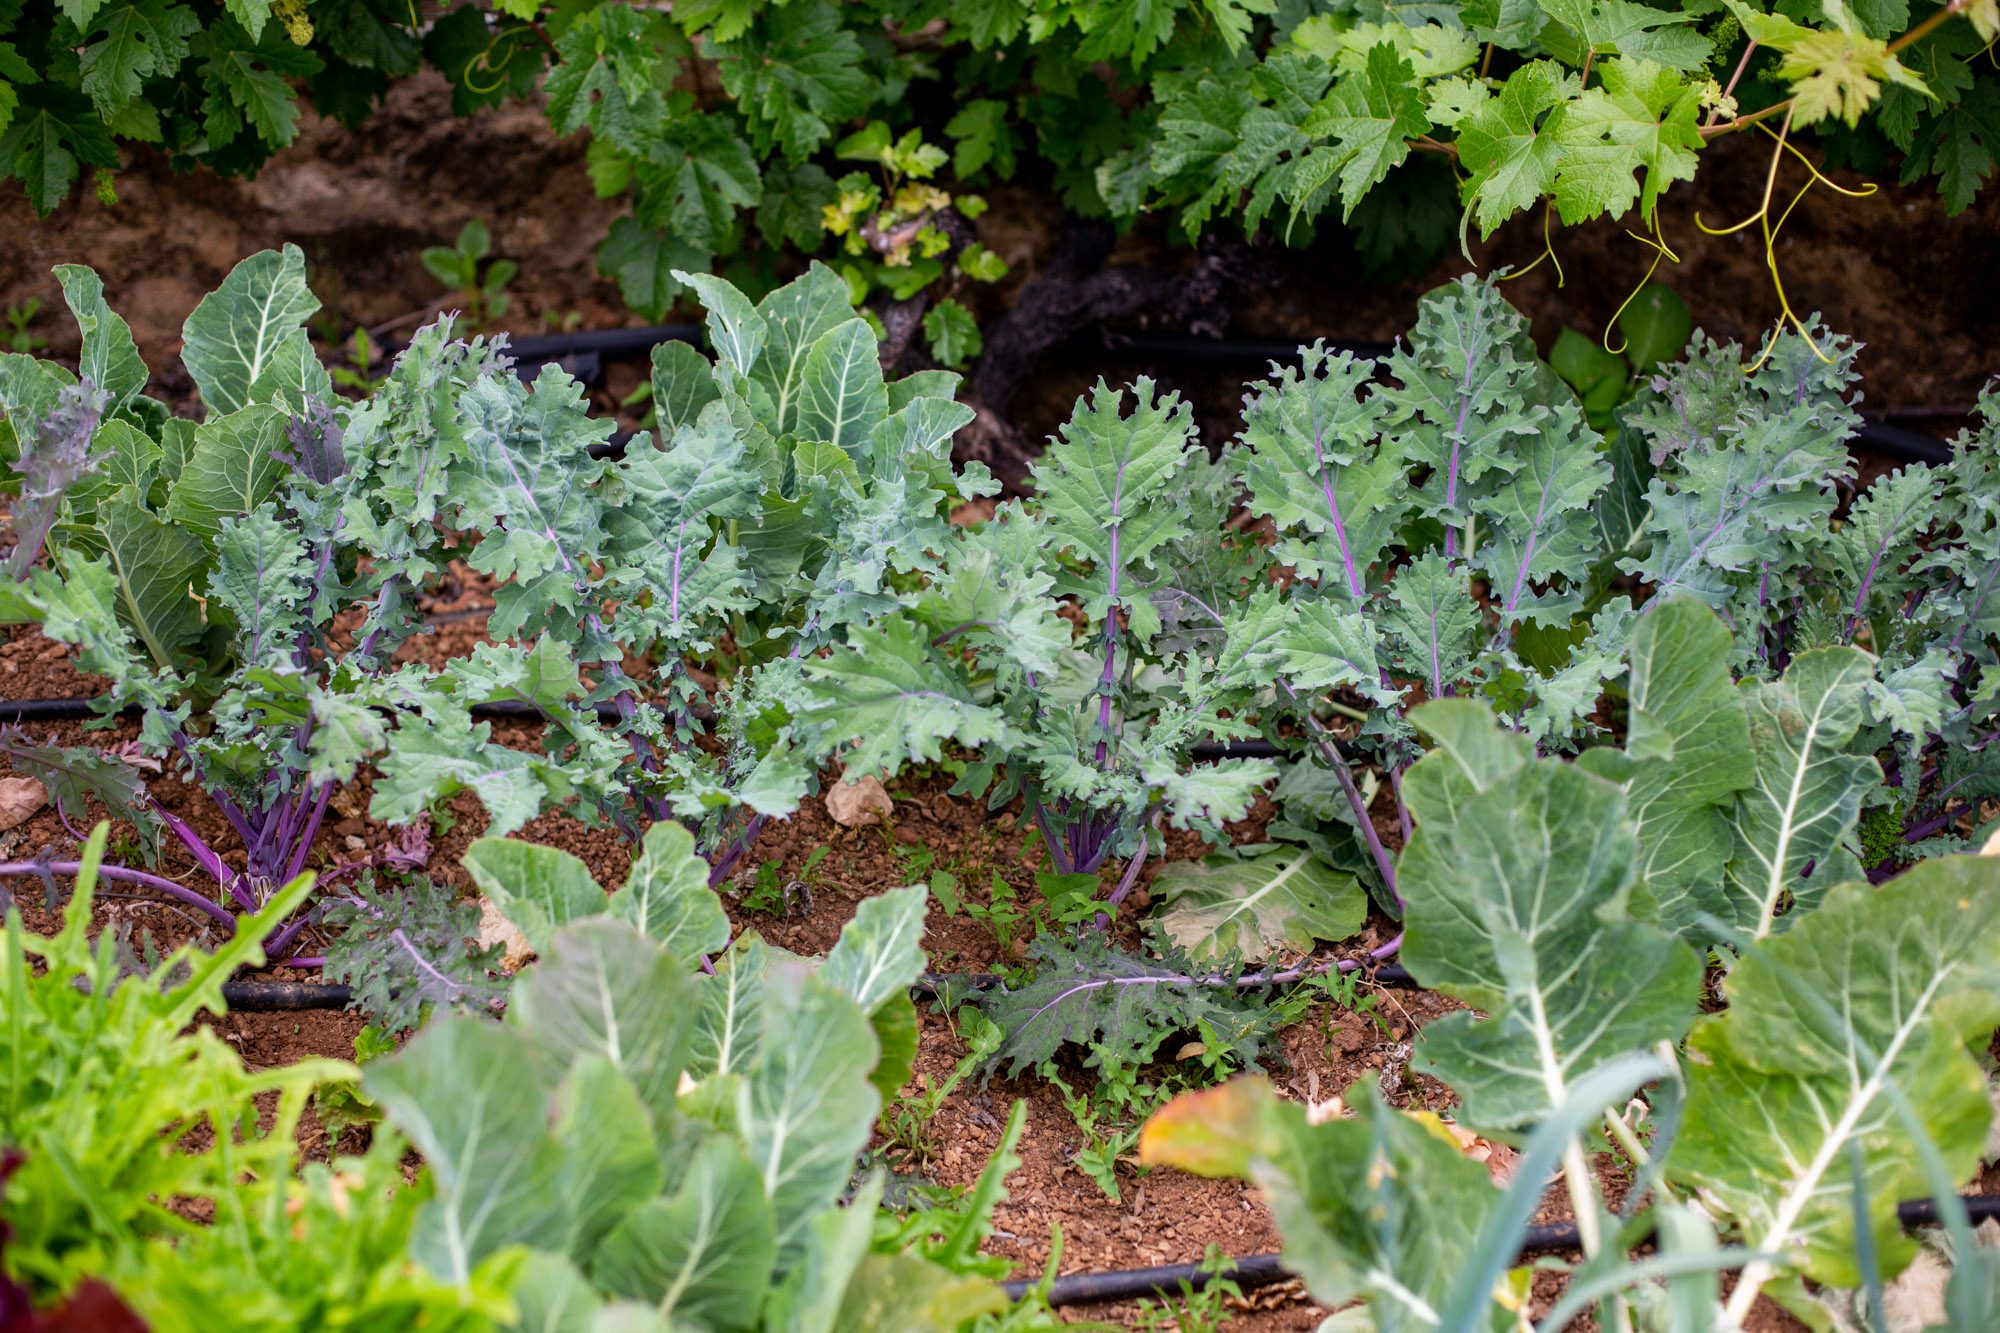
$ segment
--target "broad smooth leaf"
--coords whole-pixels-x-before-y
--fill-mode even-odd
[[[198,303],[184,325],[182,359],[212,414],[232,413],[252,404],[279,402],[293,412],[302,410],[304,395],[331,396],[330,381],[312,351],[303,324],[320,306],[307,284],[303,251],[289,243],[281,251],[262,251],[238,263],[219,288]]]
[[[1863,653],[1850,647],[1828,647],[1799,654],[1779,682],[1744,681],[1740,687],[1748,714],[1755,777],[1749,790],[1740,794],[1731,817],[1735,843],[1726,871],[1727,925],[1760,939],[1790,920],[1774,915],[1788,893],[1799,910],[1810,907],[1827,884],[1859,874],[1853,857],[1839,845],[1855,824],[1862,798],[1881,783],[1881,769],[1873,757],[1846,752],[1862,721],[1864,691],[1874,679],[1873,662]]]
[[[655,823],[646,833],[639,856],[634,859],[623,886],[609,900],[609,914],[636,927],[677,959],[688,964],[728,947],[731,926],[717,896],[708,883],[709,865],[695,852],[693,836],[679,823],[669,820]]]
[[[559,1244],[566,1227],[556,1188],[564,1165],[560,1149],[548,1133],[549,1084],[541,1079],[525,1036],[512,1028],[451,1016],[428,1027],[398,1053],[368,1064],[363,1086],[422,1155],[434,1183],[434,1195],[421,1210],[412,1239],[413,1256],[440,1275],[462,1285],[483,1259],[509,1244]]]
[[[884,892],[862,903],[819,971],[820,980],[851,997],[870,1015],[917,981],[926,960],[921,947],[929,891],[921,884]]]
[[[686,1065],[691,1076],[702,1080],[716,1074],[745,1073],[755,1065],[762,1050],[765,1028],[764,996],[771,951],[754,933],[745,932],[715,964],[715,975],[697,977],[695,1028]]]
[[[877,1045],[865,1014],[852,998],[813,978],[787,975],[767,986],[763,1016],[769,1033],[783,1033],[783,1040],[765,1040],[756,1064],[738,1092],[737,1116],[744,1142],[772,1205],[781,1254],[799,1245],[814,1213],[836,1199],[853,1174],[855,1155],[867,1144],[881,1101],[868,1076],[878,1058]]]
[[[1635,762],[1627,783],[1627,799],[1639,846],[1638,872],[1657,905],[1661,924],[1694,943],[1704,942],[1712,932],[1702,922],[1707,915],[1728,919],[1722,876],[1731,843],[1729,816],[1736,797],[1755,779],[1748,718],[1729,671],[1731,635],[1712,611],[1692,598],[1674,598],[1651,608],[1635,627],[1631,647],[1627,756]]]
[[[1914,1252],[1893,1219],[1896,1202],[1929,1192],[1923,1165],[1887,1089],[1898,1087],[1960,1181],[1976,1170],[1990,1116],[1984,1077],[1968,1046],[1983,1044],[2000,1018],[2000,859],[1959,855],[1926,861],[1886,885],[1840,884],[1788,931],[1748,949],[1726,983],[1729,1008],[1702,1021],[1691,1041],[1690,1090],[1685,1122],[1666,1163],[1669,1177],[1708,1191],[1739,1221],[1753,1248],[1783,1251],[1815,1281],[1857,1286],[1852,1231],[1856,1201],[1846,1160],[1850,1142],[1861,1146],[1869,1197],[1865,1203],[1890,1273]]]
[[[582,861],[560,849],[509,838],[481,838],[468,848],[461,862],[476,885],[523,934],[538,954],[548,949],[557,930],[575,919],[605,913],[610,904]]]
[[[286,413],[270,406],[255,406],[215,418],[195,428],[194,449],[170,489],[166,515],[206,538],[214,538],[223,519],[248,514],[269,498],[287,467],[277,455],[285,449]]]
[[[654,1197],[624,1219],[596,1252],[594,1272],[599,1283],[611,1293],[646,1302],[678,1323],[722,1333],[755,1327],[775,1258],[773,1217],[760,1174],[732,1139],[717,1135],[702,1145],[673,1195]]]
[[[103,415],[114,416],[143,389],[149,374],[125,320],[110,310],[103,293],[103,284],[94,271],[81,265],[63,264],[53,269],[68,305],[83,335],[78,368],[80,378],[110,395]]]
[[[539,960],[517,983],[508,1016],[558,1066],[579,1055],[602,1056],[628,1080],[657,1123],[663,1125],[673,1111],[678,1082],[692,1034],[696,986],[686,967],[655,942],[623,922],[589,917],[558,929]]]
[[[1491,1014],[1483,1021],[1464,1011],[1427,1026],[1415,1060],[1460,1093],[1466,1122],[1498,1129],[1520,1129],[1562,1105],[1571,1082],[1608,1061],[1679,1037],[1693,1013],[1701,966],[1691,950],[1655,928],[1626,918],[1636,847],[1622,791],[1570,764],[1536,759],[1500,773],[1469,768],[1452,752],[1434,752],[1411,769],[1403,788],[1419,829],[1399,862],[1398,886],[1406,902],[1404,961],[1418,979]],[[1427,732],[1434,704],[1415,710],[1414,723]]]
[[[1144,1163],[1172,1165],[1203,1176],[1243,1176],[1255,1183],[1269,1204],[1285,1243],[1284,1266],[1302,1277],[1315,1300],[1334,1308],[1361,1298],[1396,1309],[1396,1323],[1378,1316],[1377,1327],[1431,1327],[1475,1246],[1483,1224],[1500,1200],[1483,1166],[1464,1156],[1450,1137],[1384,1104],[1371,1085],[1362,1085],[1355,1116],[1309,1125],[1302,1105],[1278,1099],[1266,1079],[1249,1077],[1177,1098],[1147,1123],[1139,1146]]]
[[[1158,917],[1173,940],[1199,959],[1227,955],[1258,962],[1279,948],[1308,952],[1317,941],[1342,941],[1359,930],[1366,913],[1366,897],[1354,875],[1333,869],[1304,848],[1285,846],[1267,850],[1247,849],[1167,864],[1155,878],[1152,892],[1164,902]]]

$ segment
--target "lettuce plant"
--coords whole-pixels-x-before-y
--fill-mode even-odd
[[[222,1013],[221,985],[238,968],[263,962],[261,941],[310,891],[310,875],[283,887],[244,929],[211,952],[188,946],[136,973],[121,936],[107,929],[92,939],[92,916],[107,828],[101,823],[90,836],[59,935],[43,940],[29,933],[10,906],[0,972],[7,1021],[0,1023],[0,1134],[13,1167],[0,1194],[9,1233],[5,1279],[43,1303],[91,1280],[107,1283],[154,1329],[307,1329],[426,1326],[466,1333],[494,1329],[504,1314],[514,1259],[502,1256],[455,1288],[406,1263],[404,1248],[428,1190],[404,1182],[402,1139],[384,1130],[368,1154],[294,1169],[297,1121],[315,1085],[356,1073],[340,1061],[309,1060],[253,1071],[199,1015]],[[205,1222],[189,1217],[190,1206],[209,1211]]]

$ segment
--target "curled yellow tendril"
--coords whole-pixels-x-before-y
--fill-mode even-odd
[[[518,44],[510,43],[505,58],[496,66],[491,58],[500,44],[519,33],[529,31],[527,25],[519,25],[496,32],[485,49],[469,62],[462,77],[464,85],[468,90],[483,96],[499,89],[505,83],[505,72],[519,50]],[[481,87],[473,81],[473,70],[484,68],[496,77],[492,85]]]
[[[1544,250],[1536,259],[1518,272],[1497,274],[1494,281],[1503,282],[1518,279],[1534,269],[1545,259],[1550,261],[1555,270],[1559,290],[1564,286],[1565,276],[1559,259],[1554,251],[1550,234],[1550,223],[1554,200],[1545,201],[1543,234],[1544,238]]]
[[[1866,198],[1879,188],[1871,183],[1855,191],[1842,187],[1822,175],[1809,159],[1788,140],[1794,112],[1788,108],[1782,125],[1776,132],[1761,123],[1754,126],[1775,141],[1760,208],[1740,223],[1721,229],[1708,227],[1696,213],[1695,223],[1704,233],[1714,236],[1732,235],[1758,223],[1763,237],[1766,263],[1780,302],[1780,327],[1789,324],[1807,343],[1818,360],[1831,365],[1833,360],[1813,339],[1790,304],[1775,255],[1775,240],[1791,213],[1815,184],[1821,183],[1849,198]],[[1808,179],[1773,223],[1770,212],[1780,165],[1788,152],[1807,168]],[[1769,339],[1756,361],[1744,369],[1747,375],[1761,369],[1775,348],[1776,339]]]
[[[1606,330],[1603,346],[1610,353],[1622,355],[1629,345],[1629,340],[1621,340],[1619,347],[1612,347],[1610,341],[1613,336],[1624,311],[1649,284],[1663,258],[1677,264],[1681,262],[1680,257],[1665,243],[1656,206],[1648,219],[1654,235],[1648,238],[1626,228],[1626,234],[1655,252],[1653,259],[1640,283],[1628,295],[1614,313]]]

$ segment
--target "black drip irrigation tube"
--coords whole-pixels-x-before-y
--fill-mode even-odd
[[[316,1009],[345,1009],[353,1000],[354,990],[346,984],[250,981],[223,983],[222,998],[231,1011],[268,1012]],[[994,974],[962,974],[954,976],[926,972],[909,990],[913,998],[933,999],[953,991],[983,991],[1001,985],[1004,979]],[[1415,987],[1416,981],[1401,964],[1384,963],[1367,970],[1364,975],[1377,984],[1400,987]]]
[[[1055,1279],[1046,1297],[1050,1305],[1080,1305],[1132,1300],[1151,1296],[1180,1294],[1183,1284],[1198,1289],[1219,1278],[1229,1280],[1244,1289],[1271,1285],[1292,1276],[1281,1266],[1279,1254],[1260,1254],[1238,1259],[1216,1273],[1194,1264],[1077,1274]],[[1575,1223],[1533,1225],[1526,1229],[1517,1255],[1581,1249],[1581,1240]],[[1898,1204],[1898,1220],[1907,1229],[1940,1221],[1934,1200],[1927,1198]],[[1960,1196],[1973,1223],[2000,1216],[2000,1194]],[[1038,1284],[1031,1280],[1018,1280],[1002,1284],[1011,1299],[1018,1299]]]

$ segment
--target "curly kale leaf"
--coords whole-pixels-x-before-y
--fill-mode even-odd
[[[326,903],[324,924],[338,932],[327,948],[324,976],[353,987],[351,1007],[372,1014],[380,1027],[393,1032],[418,1026],[434,1011],[494,1012],[504,1002],[509,982],[498,970],[502,946],[479,947],[480,908],[473,902],[459,902],[452,888],[418,876],[383,887],[367,882]]]

